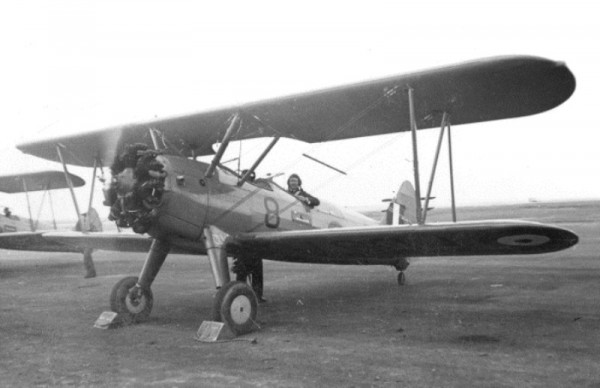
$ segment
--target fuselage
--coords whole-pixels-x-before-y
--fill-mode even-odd
[[[13,215],[8,216],[0,213],[0,233],[23,232],[27,232],[32,231],[32,224],[29,218],[20,218],[19,216]],[[38,222],[34,222],[33,227],[37,230],[49,230],[51,229],[50,225]]]
[[[157,221],[150,233],[156,237],[174,235],[190,240],[197,241],[201,239],[204,227],[211,224],[231,235],[243,232],[255,232],[312,229],[374,225],[375,221],[358,213],[342,208],[323,200],[319,206],[312,208],[305,205],[287,191],[271,181],[259,179],[239,185],[240,176],[224,168],[217,168],[215,174],[210,177],[204,176],[209,164],[184,158],[172,156],[161,156],[157,158],[163,165],[166,173],[165,188],[161,204],[158,208]]]

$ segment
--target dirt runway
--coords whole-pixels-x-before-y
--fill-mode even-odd
[[[413,259],[407,273],[407,285],[398,287],[395,269],[384,267],[351,267],[265,262],[265,296],[269,302],[260,306],[258,319],[262,329],[242,338],[258,340],[206,344],[192,339],[202,321],[210,318],[214,286],[206,257],[170,255],[153,285],[155,303],[150,320],[142,324],[103,331],[92,326],[101,312],[109,309],[108,296],[114,284],[124,276],[139,274],[144,258],[142,254],[94,253],[98,277],[84,280],[81,255],[0,251],[0,386],[301,386],[524,387],[600,386],[600,202],[577,203],[465,209],[458,215],[463,219],[494,218],[523,218],[559,224],[578,233],[581,243],[565,252],[533,256]]]

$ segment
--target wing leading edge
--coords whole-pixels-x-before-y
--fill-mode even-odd
[[[390,133],[410,130],[407,88],[414,89],[417,128],[424,129],[439,126],[443,112],[450,112],[452,125],[480,122],[531,115],[554,108],[568,99],[575,89],[575,78],[564,63],[531,56],[508,56],[481,60],[414,73],[256,102],[248,104],[106,128],[86,133],[20,144],[18,148],[23,152],[58,162],[55,145],[60,144],[70,151],[64,155],[67,163],[91,167],[97,157],[107,166],[126,144],[145,142],[151,146],[150,128],[161,130],[171,141],[182,145],[182,151],[191,155],[204,155],[212,153],[211,145],[219,141],[227,120],[234,112],[240,112],[248,118],[257,117],[261,121],[245,120],[242,138],[271,136],[275,134],[309,142],[317,142]]]
[[[231,254],[250,253],[266,259],[283,261],[340,264],[392,264],[399,258],[423,256],[471,256],[532,254],[553,252],[565,249],[577,243],[578,237],[570,231],[558,227],[523,221],[480,221],[474,222],[434,224],[419,226],[385,226],[329,229],[284,232],[250,233],[236,235],[226,247]]]

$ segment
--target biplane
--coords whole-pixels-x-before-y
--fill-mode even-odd
[[[50,170],[38,171],[0,176],[0,191],[9,194],[25,194],[29,219],[13,214],[9,207],[4,207],[3,212],[0,216],[0,231],[3,239],[0,247],[7,249],[23,249],[30,250],[80,252],[73,247],[66,247],[41,238],[33,246],[29,244],[35,235],[39,237],[45,232],[52,230],[57,230],[57,226],[52,195],[52,191],[61,189],[74,188],[84,186],[85,182],[81,177],[70,173],[66,176],[62,171]],[[43,195],[39,204],[36,216],[33,216],[30,193],[43,191]],[[40,216],[47,200],[52,216],[52,225],[40,221]]]
[[[58,243],[43,237],[49,231],[58,231],[51,191],[70,188],[78,219],[74,225],[75,230],[84,231],[85,233],[102,231],[102,223],[96,210],[91,207],[91,200],[86,213],[80,213],[75,199],[74,188],[84,186],[86,181],[76,175],[53,170],[40,171],[0,176],[0,192],[12,193],[24,193],[26,197],[29,219],[25,219],[13,214],[9,207],[5,207],[3,213],[0,217],[0,248],[16,250],[82,253],[84,267],[86,271],[85,278],[95,277],[96,273],[92,256],[93,248],[86,248]],[[29,192],[44,191],[39,205],[36,218],[32,218],[32,207]],[[52,217],[52,225],[40,222],[40,217],[47,198]]]
[[[139,275],[124,278],[115,285],[110,296],[111,309],[136,323],[149,317],[153,303],[152,284],[170,251],[207,255],[217,291],[214,301],[214,319],[222,320],[237,334],[247,333],[254,328],[259,303],[250,283],[231,280],[228,257],[245,268],[262,259],[304,263],[321,263],[351,265],[391,265],[399,271],[398,281],[402,283],[409,258],[419,256],[464,256],[541,254],[565,249],[577,243],[578,237],[570,231],[554,226],[515,220],[462,222],[425,223],[437,159],[445,132],[451,148],[451,126],[532,115],[552,109],[567,100],[575,90],[575,77],[564,63],[528,56],[510,56],[486,59],[409,74],[200,112],[110,127],[83,133],[22,143],[17,147],[25,153],[62,163],[66,173],[68,164],[97,168],[111,166],[112,178],[105,194],[111,217],[120,227],[132,227],[137,236],[119,236],[56,232],[43,234],[42,239],[67,246],[136,251],[147,249],[147,257]],[[255,177],[256,169],[281,137],[288,137],[311,143],[399,132],[411,132],[414,170],[414,186],[404,187],[391,205],[392,221],[379,224],[375,220],[323,200],[312,209],[268,177]],[[221,158],[231,141],[268,136],[270,141],[258,158],[241,171],[228,168]],[[417,138],[418,129],[440,128],[436,159],[426,195],[421,195]],[[213,155],[202,162],[197,157]]]

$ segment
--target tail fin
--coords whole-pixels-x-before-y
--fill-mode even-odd
[[[382,223],[389,225],[404,224],[417,224],[417,219],[416,206],[415,191],[412,184],[408,181],[404,181],[401,185],[395,197],[391,201],[389,206],[386,211],[386,215]]]
[[[94,232],[101,232],[103,229],[101,220],[97,212],[94,208],[90,208],[88,212],[82,214],[80,218],[77,222],[75,226],[75,231]],[[83,219],[83,227],[81,223]]]

